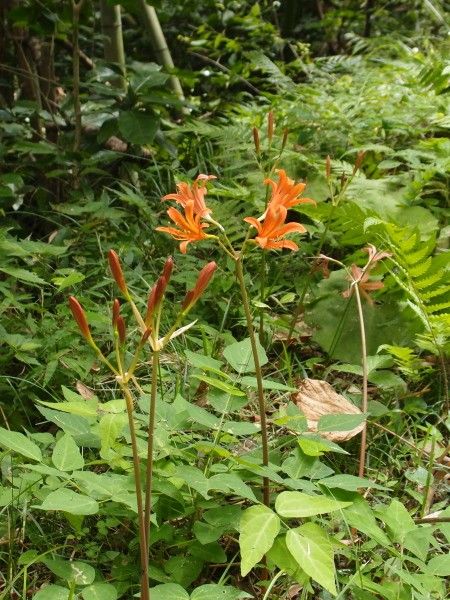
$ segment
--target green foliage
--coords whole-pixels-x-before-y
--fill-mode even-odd
[[[80,33],[82,131],[80,149],[74,150],[74,101],[71,45],[73,23],[69,3],[24,1],[1,15],[0,37],[12,41],[11,31],[21,30],[24,37],[0,49],[0,394],[0,600],[32,593],[34,600],[113,600],[135,596],[139,587],[137,518],[129,424],[123,395],[90,348],[82,344],[66,305],[69,293],[79,296],[104,355],[113,354],[109,308],[114,294],[103,258],[112,246],[118,250],[141,310],[167,255],[177,248],[153,228],[166,217],[160,197],[202,172],[217,175],[207,200],[234,245],[245,239],[244,216],[263,214],[267,196],[260,169],[276,163],[297,180],[307,180],[307,193],[318,205],[299,204],[288,217],[307,226],[298,255],[267,253],[264,272],[255,256],[249,255],[246,277],[256,326],[263,313],[265,330],[258,345],[270,434],[270,464],[262,466],[254,362],[229,257],[220,257],[210,241],[188,256],[177,255],[163,326],[178,312],[177,299],[195,284],[199,260],[219,259],[220,273],[194,311],[198,324],[168,346],[159,369],[150,554],[152,600],[236,600],[264,594],[260,565],[265,559],[272,587],[266,600],[284,597],[293,582],[305,597],[403,600],[447,597],[449,524],[415,522],[429,511],[446,516],[445,460],[438,457],[439,443],[448,437],[445,360],[450,348],[450,284],[448,277],[449,70],[444,2],[398,2],[394,7],[344,0],[332,3],[162,2],[155,3],[188,99],[184,107],[168,88],[170,74],[152,61],[135,0],[121,2],[127,60],[127,90],[113,86],[118,67],[101,59],[104,41],[92,3],[83,5]],[[361,400],[361,350],[354,298],[344,299],[349,265],[364,265],[368,243],[391,253],[372,272],[386,286],[363,305],[368,347],[369,414],[321,416],[314,434],[294,400],[299,377],[326,379],[356,405]],[[144,480],[150,388],[146,354],[137,368],[141,389],[134,399],[138,451]],[[367,477],[355,477],[359,439],[337,445],[326,434],[348,431],[366,420],[369,440]],[[18,57],[22,48],[37,78],[38,96],[31,94]],[[127,362],[137,336],[126,305],[122,307],[128,335],[124,352]],[[317,253],[331,257],[329,279],[310,267]],[[270,480],[272,509],[261,504],[261,476]],[[47,45],[54,49],[54,73],[42,71]],[[267,110],[275,114],[274,138],[268,141]],[[254,154],[252,127],[260,128],[260,155]],[[365,151],[361,168],[354,174],[355,157]],[[325,177],[325,156],[331,155],[331,177]],[[293,314],[298,316],[292,339],[287,340]],[[281,156],[284,127],[290,131]]]

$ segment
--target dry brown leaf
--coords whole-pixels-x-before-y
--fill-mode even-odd
[[[361,410],[350,402],[343,396],[337,393],[330,384],[322,380],[308,379],[304,379],[299,381],[298,392],[293,394],[292,398],[299,408],[304,414],[307,420],[308,430],[312,432],[317,432],[319,418],[325,415],[336,414],[361,414]],[[322,432],[321,430],[320,435],[329,440],[335,442],[339,442],[346,441],[359,434],[364,429],[364,423],[362,423],[350,431]]]
[[[86,400],[90,399],[95,398],[95,394],[93,390],[88,387],[80,381],[76,381],[76,388],[79,394]]]

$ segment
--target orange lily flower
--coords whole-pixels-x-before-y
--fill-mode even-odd
[[[350,298],[353,293],[354,285],[358,285],[358,289],[362,296],[372,305],[374,304],[373,299],[369,296],[369,292],[384,288],[384,283],[381,281],[369,281],[369,271],[361,268],[354,264],[351,265],[351,274],[348,278],[352,283],[349,288],[349,289],[342,293],[343,298]]]
[[[294,241],[282,239],[285,235],[292,233],[303,233],[307,231],[304,226],[298,223],[285,223],[287,213],[287,209],[283,206],[275,206],[269,205],[268,209],[262,223],[254,217],[247,217],[243,220],[257,229],[257,236],[253,239],[262,249],[289,249],[294,251],[298,250],[298,246]]]
[[[188,202],[193,202],[194,212],[197,215],[206,216],[213,211],[207,207],[204,198],[207,192],[206,183],[208,181],[217,178],[212,175],[199,174],[198,176],[192,184],[192,186],[185,182],[177,183],[177,193],[168,194],[163,197],[163,200],[173,200],[175,201],[185,208]]]
[[[176,208],[169,208],[167,212],[168,216],[179,228],[171,227],[159,227],[155,230],[167,233],[177,240],[181,241],[180,246],[180,251],[186,255],[187,245],[191,242],[196,242],[210,237],[202,230],[209,225],[200,222],[202,215],[198,213],[195,214],[194,205],[194,200],[186,201],[185,207],[185,213],[183,216]]]
[[[307,184],[303,183],[296,183],[286,175],[286,173],[283,169],[279,169],[277,172],[279,179],[278,183],[271,179],[265,179],[264,184],[272,186],[272,194],[268,205],[275,207],[282,206],[287,209],[302,203],[309,203],[316,204],[315,201],[309,198],[299,198],[299,196],[304,190]]]

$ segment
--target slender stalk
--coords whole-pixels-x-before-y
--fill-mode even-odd
[[[147,552],[150,545],[150,520],[152,505],[152,491],[153,469],[154,441],[154,436],[156,416],[157,389],[159,362],[159,351],[154,351],[152,358],[151,391],[148,428],[147,449],[146,482],[145,491],[145,528],[147,539]]]
[[[248,294],[245,285],[244,275],[242,261],[242,254],[235,258],[235,268],[236,274],[240,288],[242,302],[246,319],[248,333],[250,340],[255,369],[255,374],[257,382],[259,413],[261,428],[262,449],[263,459],[263,465],[267,466],[269,462],[268,437],[266,413],[263,385],[263,379],[256,341],[256,337],[250,309]],[[263,502],[267,507],[270,503],[270,498],[269,481],[267,477],[263,477]]]
[[[366,338],[364,318],[360,294],[357,282],[354,285],[360,328],[363,381],[362,410],[363,413],[367,413],[368,407],[368,372],[367,355]],[[365,471],[367,437],[367,425],[365,422],[363,428],[361,435],[361,443],[359,461],[359,477],[364,477]]]
[[[264,304],[265,298],[265,294],[266,272],[266,253],[264,250],[262,253],[260,265],[260,302]],[[260,311],[259,330],[259,340],[261,344],[264,344],[264,309],[261,305]]]
[[[263,600],[268,600],[270,596],[270,593],[279,578],[286,574],[285,573],[285,572],[281,570],[275,576],[272,580],[264,595]]]
[[[137,502],[139,530],[140,557],[141,567],[141,600],[150,600],[149,587],[148,556],[146,528],[145,527],[145,518],[142,499],[142,489],[140,473],[140,463],[138,454],[137,439],[133,417],[133,400],[129,389],[127,385],[121,384],[120,385],[125,397],[131,439],[133,460],[136,498]]]

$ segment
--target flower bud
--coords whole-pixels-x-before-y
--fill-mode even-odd
[[[331,175],[331,159],[329,155],[327,155],[326,160],[326,165],[325,169],[326,173],[326,178],[329,179]]]
[[[119,340],[119,341],[121,345],[125,343],[126,335],[126,329],[125,322],[122,316],[118,316],[116,323]]]
[[[183,310],[195,304],[200,297],[204,292],[210,281],[214,273],[217,268],[217,264],[213,261],[204,266],[199,275],[194,289],[187,293],[182,306]]]
[[[357,154],[354,165],[353,174],[354,175],[360,168],[363,162],[366,152],[364,151],[359,151]]]
[[[255,148],[256,154],[260,155],[260,143],[259,130],[255,127],[253,127],[252,131],[253,135],[253,139]]]
[[[115,251],[111,249],[108,253],[108,259],[111,272],[119,288],[126,297],[129,296],[123,273],[121,266],[119,257]]]
[[[150,324],[152,318],[155,311],[160,304],[163,298],[165,290],[167,286],[167,281],[163,274],[157,281],[150,292],[147,304],[147,309],[146,316],[144,321],[147,326]]]
[[[113,303],[112,316],[112,321],[113,329],[116,329],[117,324],[117,320],[119,316],[120,310],[120,303],[118,299],[115,299]]]
[[[273,137],[274,129],[274,116],[273,111],[268,112],[267,125],[267,135],[269,143],[271,143]]]
[[[170,255],[166,261],[164,266],[162,276],[166,279],[166,283],[167,285],[169,281],[173,270],[174,263],[173,259]]]
[[[69,303],[72,314],[83,336],[88,342],[92,342],[92,337],[90,331],[86,315],[83,309],[78,301],[75,297],[71,296],[69,298]]]
[[[289,129],[285,128],[283,131],[283,135],[282,139],[281,150],[285,150],[284,149],[287,143],[289,133]]]

